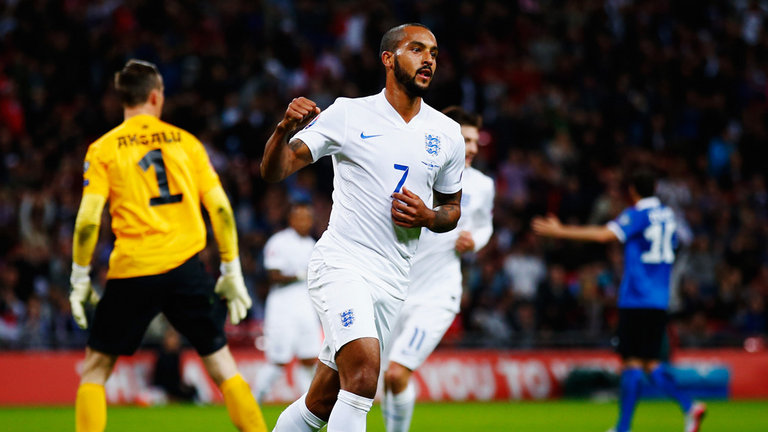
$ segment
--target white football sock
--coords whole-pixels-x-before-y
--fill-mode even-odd
[[[294,376],[296,387],[302,392],[306,392],[309,388],[312,381],[315,370],[315,366],[306,366],[298,362],[294,369]]]
[[[381,410],[385,425],[385,430],[388,431],[390,430],[390,410],[392,406],[392,391],[386,390],[383,394],[381,400]]]
[[[316,416],[307,408],[305,403],[306,393],[282,412],[278,419],[273,432],[316,432],[324,426],[326,422]]]
[[[340,390],[338,394],[337,401],[332,410],[329,419],[327,432],[364,432],[366,429],[366,417],[371,408],[373,403],[373,399],[360,396],[344,390]]]
[[[265,397],[269,394],[273,385],[283,374],[283,368],[272,363],[268,363],[260,368],[257,375],[256,389],[255,394],[257,402],[261,403]],[[300,391],[305,391],[308,389],[303,389]]]
[[[408,432],[412,418],[415,404],[416,396],[415,388],[410,381],[406,388],[401,392],[397,394],[392,394],[387,402],[386,427],[386,432]]]

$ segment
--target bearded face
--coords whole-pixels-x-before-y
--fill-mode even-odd
[[[411,97],[423,97],[427,92],[431,83],[432,74],[432,69],[428,66],[424,66],[412,72],[407,71],[400,61],[397,55],[395,55],[394,62],[394,72],[396,80],[403,85],[407,93]],[[423,85],[420,81],[424,81]]]

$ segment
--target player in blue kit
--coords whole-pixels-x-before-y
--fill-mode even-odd
[[[676,225],[674,213],[654,196],[655,178],[649,171],[639,170],[631,176],[629,183],[629,196],[634,205],[626,209],[614,220],[603,226],[580,226],[562,225],[556,217],[535,218],[531,224],[535,233],[542,236],[582,241],[608,242],[617,240],[625,244],[624,253],[624,274],[621,282],[618,301],[619,313],[618,335],[619,339],[618,351],[623,360],[623,368],[621,376],[620,413],[614,432],[629,432],[644,373],[648,375],[648,380],[678,402],[685,415],[685,432],[698,432],[706,410],[705,404],[694,401],[678,388],[672,377],[660,362],[661,352],[666,326],[671,268],[675,258],[676,234]]]

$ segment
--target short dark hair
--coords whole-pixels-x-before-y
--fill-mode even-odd
[[[135,59],[131,59],[126,64],[121,71],[115,73],[114,84],[124,107],[134,107],[143,104],[148,100],[150,92],[155,89],[162,89],[163,85],[162,78],[156,66],[152,63],[146,61]]]
[[[390,52],[394,52],[404,36],[404,32],[407,27],[421,27],[431,32],[431,29],[425,25],[420,23],[406,23],[394,27],[385,32],[381,40],[380,47],[380,55],[386,51]]]
[[[482,125],[482,117],[478,114],[471,113],[465,110],[459,106],[454,105],[446,108],[441,112],[461,125],[473,126],[479,129]]]
[[[656,175],[650,169],[644,168],[640,168],[633,171],[630,175],[628,181],[628,185],[634,188],[638,195],[643,198],[653,196],[655,192],[656,180]]]

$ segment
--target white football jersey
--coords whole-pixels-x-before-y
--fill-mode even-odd
[[[455,250],[455,244],[461,231],[469,231],[475,243],[475,252],[485,246],[492,235],[492,213],[495,190],[493,180],[475,168],[469,167],[464,170],[461,206],[461,216],[456,229],[445,233],[436,233],[426,230],[422,234],[417,252],[412,263],[407,304],[428,304],[443,307],[457,313],[459,309],[462,289],[462,275],[459,255]]]
[[[266,270],[278,270],[283,276],[304,276],[303,279],[288,285],[276,285],[271,287],[271,289],[280,289],[292,287],[295,285],[303,287],[306,291],[306,277],[308,265],[315,244],[315,240],[310,236],[301,237],[293,228],[287,228],[276,233],[268,239],[264,247],[264,266]]]
[[[329,267],[354,269],[364,275],[368,274],[392,286],[391,295],[405,299],[411,258],[417,247],[421,228],[406,229],[396,226],[391,218],[392,193],[406,187],[421,198],[431,208],[432,189],[447,195],[461,191],[461,178],[464,166],[464,142],[458,124],[422,101],[420,112],[407,124],[386,99],[383,91],[376,95],[356,99],[339,98],[304,129],[294,136],[309,146],[314,162],[326,155],[332,155],[334,170],[333,204],[328,228],[316,245],[315,251]]]

